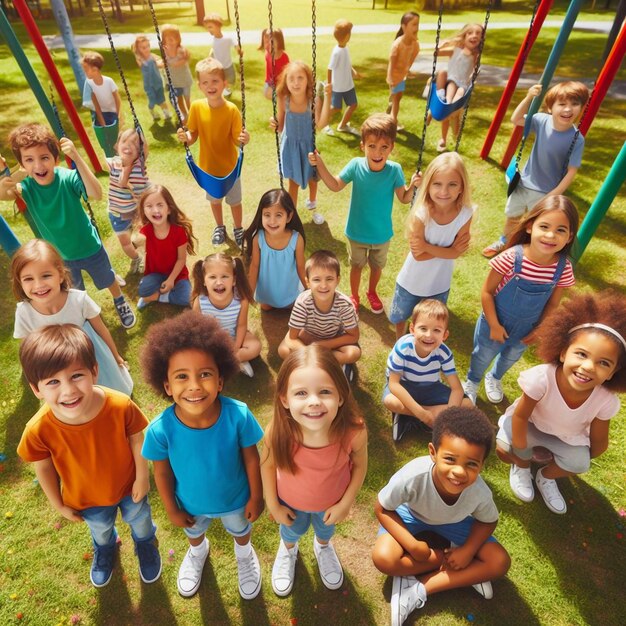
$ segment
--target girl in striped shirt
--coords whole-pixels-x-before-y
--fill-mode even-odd
[[[234,342],[241,371],[249,377],[253,377],[254,373],[249,361],[259,356],[261,349],[261,342],[248,328],[248,313],[249,305],[254,303],[253,293],[248,280],[242,260],[238,257],[232,257],[223,253],[214,253],[196,262],[193,268],[193,288],[191,300],[193,310],[215,317],[223,328],[229,333]]]
[[[481,291],[483,311],[476,324],[473,349],[467,379],[464,385],[465,394],[475,403],[478,390],[485,371],[493,360],[493,366],[485,377],[485,391],[490,402],[499,403],[503,400],[502,377],[521,357],[534,329],[543,317],[558,305],[564,289],[573,286],[575,282],[572,267],[568,258],[578,227],[578,211],[569,199],[562,195],[546,196],[521,220],[511,236],[504,251],[490,262],[491,269]]]

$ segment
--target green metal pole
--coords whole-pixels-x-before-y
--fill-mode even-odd
[[[573,251],[573,258],[575,262],[579,261],[596,230],[610,207],[619,190],[626,179],[626,141],[622,147],[597,195],[589,209],[578,232]]]

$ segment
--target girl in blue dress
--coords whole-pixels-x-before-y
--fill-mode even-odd
[[[158,105],[162,110],[164,118],[167,120],[171,119],[171,113],[164,95],[163,81],[161,76],[160,69],[163,65],[163,61],[151,52],[150,40],[144,35],[138,35],[131,47],[132,51],[135,55],[136,61],[142,72],[144,90],[148,98],[148,103],[149,109],[154,120],[159,120],[159,115],[155,107]]]

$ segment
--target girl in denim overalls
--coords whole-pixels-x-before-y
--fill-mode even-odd
[[[481,290],[483,311],[476,324],[473,349],[467,379],[464,388],[466,395],[475,403],[479,386],[487,367],[495,360],[485,379],[486,397],[495,404],[503,400],[502,377],[521,357],[526,348],[528,337],[544,315],[558,305],[564,288],[574,285],[572,266],[567,258],[578,228],[578,214],[575,206],[567,197],[558,195],[545,197],[520,222],[509,240],[506,250],[490,262],[491,270]]]

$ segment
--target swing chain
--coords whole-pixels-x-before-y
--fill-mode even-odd
[[[316,1],[312,0],[312,84],[311,116],[312,122],[312,151],[315,152],[316,148],[316,109],[315,104],[317,88],[316,73]]]
[[[277,98],[276,71],[276,52],[274,42],[273,17],[273,11],[272,0],[268,0],[268,33],[270,45],[271,66],[272,70],[271,76],[272,86],[272,99],[273,117],[278,125]],[[280,187],[284,191],[284,186],[283,171],[280,150],[280,140],[278,126],[274,129]]]
[[[580,128],[581,124],[588,112],[591,100],[593,96],[595,89],[595,84],[591,91],[587,100],[585,107],[579,120],[577,126],[576,130],[571,143],[568,150],[562,171],[561,179],[566,175],[569,164],[570,159],[578,139],[581,133]]]
[[[239,61],[240,67],[239,72],[240,76],[241,98],[241,109],[242,125],[245,129],[246,117],[245,83],[244,62],[241,38],[241,34],[238,3],[238,0],[234,0],[234,9],[236,28],[237,43],[239,52]],[[241,148],[243,151],[243,144]]]

